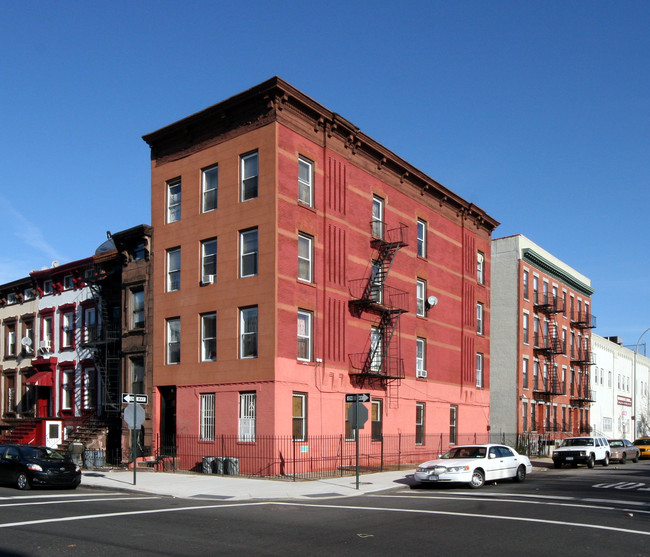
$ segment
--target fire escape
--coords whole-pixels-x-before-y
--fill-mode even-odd
[[[571,386],[570,397],[572,401],[580,407],[585,408],[589,408],[589,403],[594,402],[595,398],[590,388],[590,373],[591,367],[594,363],[590,343],[590,337],[583,334],[579,341],[572,346],[571,355],[571,363],[577,368],[578,373]],[[596,318],[588,312],[588,309],[583,310],[579,310],[571,314],[571,322],[574,327],[584,332],[596,327]]]
[[[398,328],[401,314],[408,311],[408,293],[386,285],[386,280],[398,250],[407,245],[407,225],[401,224],[395,229],[385,230],[385,223],[375,220],[371,224],[371,247],[374,251],[370,277],[349,281],[349,288],[351,299],[349,303],[350,313],[359,318],[365,313],[371,316],[373,323],[370,338],[363,352],[349,354],[351,368],[350,373],[360,385],[372,380],[379,380],[383,387],[389,382],[401,380],[404,376],[404,366],[400,348]]]

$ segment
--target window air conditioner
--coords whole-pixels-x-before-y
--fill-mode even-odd
[[[427,370],[417,370],[416,373],[416,377],[421,378],[426,378],[427,376]]]
[[[50,351],[51,347],[51,341],[49,340],[41,340],[39,343],[39,349],[41,353],[46,353]]]
[[[210,274],[208,275],[204,275],[202,281],[203,284],[213,284],[215,281],[215,276],[214,274]]]

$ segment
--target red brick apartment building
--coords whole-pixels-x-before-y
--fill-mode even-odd
[[[498,222],[376,142],[351,123],[275,76],[262,84],[143,137],[151,148],[152,169],[153,283],[153,341],[154,429],[168,444],[185,435],[208,441],[234,435],[240,443],[254,443],[263,436],[287,436],[301,443],[303,453],[314,436],[335,435],[350,441],[354,436],[347,417],[346,393],[370,393],[368,434],[375,441],[388,434],[412,435],[415,445],[426,447],[428,435],[443,435],[454,443],[458,434],[487,432],[489,419],[490,349],[490,237]]]
[[[492,246],[492,295],[491,421],[492,431],[553,440],[591,432],[589,410],[594,398],[590,377],[593,360],[591,345],[591,330],[596,324],[596,318],[591,312],[591,296],[594,291],[588,278],[522,235],[494,239]]]

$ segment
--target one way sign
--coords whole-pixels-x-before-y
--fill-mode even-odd
[[[127,404],[135,403],[138,404],[148,404],[148,395],[140,394],[122,393],[122,403]]]
[[[350,394],[346,394],[346,402],[351,403],[357,402],[361,402],[365,403],[370,401],[370,394],[368,393],[354,393]]]

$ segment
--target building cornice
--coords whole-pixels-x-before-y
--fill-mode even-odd
[[[522,259],[541,269],[548,274],[570,286],[584,295],[591,297],[595,291],[594,289],[548,260],[530,248],[524,248],[522,251]]]

